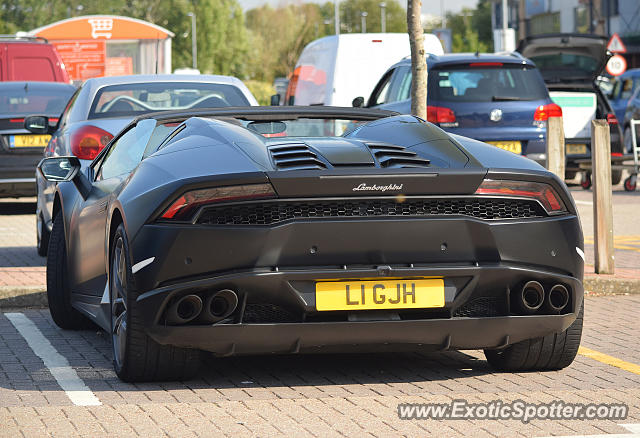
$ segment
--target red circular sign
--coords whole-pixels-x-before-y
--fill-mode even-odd
[[[627,64],[625,59],[623,56],[616,54],[609,59],[606,66],[606,70],[610,75],[614,76],[618,76],[625,72],[627,68]]]

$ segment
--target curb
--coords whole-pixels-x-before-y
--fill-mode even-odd
[[[46,287],[42,286],[0,286],[0,309],[13,308],[42,307],[48,307],[48,302],[46,292]]]
[[[0,286],[0,309],[38,307],[47,307],[48,304],[45,286]],[[586,275],[584,279],[584,289],[586,294],[605,295],[640,294],[640,279],[626,278],[617,278],[610,276]]]
[[[586,275],[583,282],[585,291],[588,291],[597,294],[609,295],[630,294],[640,294],[640,279],[630,278],[615,278],[612,276],[606,275]]]

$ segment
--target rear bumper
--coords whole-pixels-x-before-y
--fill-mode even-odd
[[[337,351],[351,351],[356,348],[365,351],[419,349],[461,349],[494,348],[564,330],[572,323],[583,300],[582,280],[548,270],[539,270],[534,267],[503,264],[489,264],[476,266],[429,266],[399,267],[382,270],[373,267],[356,269],[293,269],[273,271],[255,270],[190,280],[156,289],[140,295],[137,299],[148,335],[159,343],[206,350],[219,355]],[[439,276],[445,279],[445,304],[443,308],[397,310],[393,317],[369,311],[355,311],[317,312],[315,306],[315,282],[322,279],[397,278],[425,277]],[[219,324],[169,326],[164,323],[163,312],[174,298],[190,293],[202,294],[228,288],[238,292],[241,303],[232,318]],[[528,280],[540,281],[547,292],[553,284],[564,284],[570,291],[569,306],[560,314],[546,314],[542,309],[537,315],[520,316],[512,303],[515,289]],[[244,322],[252,302],[271,303],[276,311],[286,311],[289,319],[264,320],[257,323]]]
[[[0,178],[0,197],[18,197],[29,196],[27,197],[35,196],[36,192],[35,178]]]
[[[221,356],[249,354],[375,351],[433,350],[498,348],[523,340],[563,331],[577,318],[574,313],[564,315],[542,316],[515,316],[484,318],[454,318],[445,320],[351,322],[308,323],[292,324],[252,324],[222,325],[210,327],[156,327],[148,333],[159,343],[206,350]]]
[[[143,226],[131,242],[132,264],[145,263],[134,275],[137,289],[142,292],[137,299],[147,333],[159,343],[202,349],[222,355],[276,352],[400,349],[492,348],[564,330],[575,318],[583,298],[582,282],[584,263],[576,248],[583,249],[583,241],[577,216],[567,215],[540,219],[489,221],[460,217],[448,218],[308,221],[292,222],[276,226],[218,226],[150,224]],[[387,311],[343,311],[317,312],[315,304],[315,283],[319,280],[414,278],[439,277],[444,279],[445,304],[442,308]],[[167,326],[165,312],[175,298],[188,294],[206,295],[223,289],[231,289],[237,293],[240,304],[230,319],[213,325],[192,324]],[[523,317],[511,302],[524,283],[531,280],[539,281],[547,291],[555,284],[563,284],[570,292],[569,305],[558,315],[543,311]],[[246,316],[252,306],[273,306],[263,317]]]

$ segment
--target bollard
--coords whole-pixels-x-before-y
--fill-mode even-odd
[[[609,126],[606,120],[592,120],[592,140],[591,144],[593,192],[594,228],[595,258],[595,272],[599,274],[614,274],[612,193],[611,170],[611,151]]]
[[[546,137],[547,153],[547,166],[548,170],[557,175],[563,182],[565,178],[565,142],[562,117],[549,117],[547,121],[547,133]]]

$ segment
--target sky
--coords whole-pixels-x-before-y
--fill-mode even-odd
[[[457,13],[464,7],[468,7],[473,8],[477,4],[477,0],[422,0],[422,9],[423,13],[428,13],[434,15],[441,15],[441,5],[445,6],[445,12],[452,12]],[[246,10],[261,6],[266,3],[276,7],[281,4],[296,3],[302,3],[302,0],[239,0],[240,5]],[[324,0],[309,0],[318,3],[324,3]],[[402,4],[404,0],[399,0]]]

